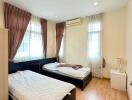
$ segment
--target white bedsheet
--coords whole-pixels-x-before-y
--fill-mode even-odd
[[[58,67],[56,66],[60,64],[58,63],[49,63],[51,64],[47,64],[42,67],[50,70],[56,70],[68,75],[81,79],[84,79],[82,78],[86,77],[86,74],[87,76],[90,72],[91,71],[89,67],[86,67],[80,68],[77,70],[76,70],[71,67]]]
[[[57,70],[64,73],[74,77],[81,78],[81,79],[85,77],[86,77],[86,74],[87,76],[90,72],[90,69],[88,68],[81,68],[77,70],[74,69],[70,67],[61,67],[57,68]]]
[[[9,92],[19,100],[62,100],[71,90],[75,88],[75,86],[69,83],[68,83],[51,78],[28,70],[24,71],[21,71],[11,74],[8,76],[8,80]]]

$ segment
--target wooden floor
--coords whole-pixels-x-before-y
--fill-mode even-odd
[[[114,90],[116,89],[111,89],[110,85],[110,81],[105,79],[103,79],[93,78],[92,80],[84,90],[82,92],[81,90],[77,88],[77,92],[76,96],[77,100],[128,100],[127,93],[122,91]]]

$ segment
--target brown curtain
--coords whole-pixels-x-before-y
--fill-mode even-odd
[[[65,22],[61,22],[63,23],[57,23],[56,26],[56,56],[58,57],[59,52],[61,44],[62,39],[65,26]]]
[[[47,20],[43,19],[41,19],[41,25],[42,33],[43,47],[43,51],[46,59],[47,53]]]
[[[31,17],[31,14],[18,8],[11,5],[7,3],[4,3],[4,12],[5,22],[5,26],[9,31],[8,36],[8,40],[9,56],[9,61],[13,61],[15,55],[21,43],[24,36],[24,34],[25,32]]]

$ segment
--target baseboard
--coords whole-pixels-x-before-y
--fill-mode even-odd
[[[110,80],[110,78],[102,77],[102,78],[94,76],[92,77],[95,78],[101,79]]]
[[[103,79],[108,80],[110,80],[110,78],[103,77]]]

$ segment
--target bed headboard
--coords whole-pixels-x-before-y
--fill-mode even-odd
[[[9,62],[8,72],[9,74],[14,73],[17,71],[29,70],[36,71],[36,72],[39,71],[39,67],[37,67],[40,65],[41,66],[48,63],[52,63],[57,61],[57,58],[55,57],[53,58],[49,58],[37,60],[28,61],[24,62],[19,62],[15,63],[13,62]],[[37,66],[35,65],[39,65]]]

